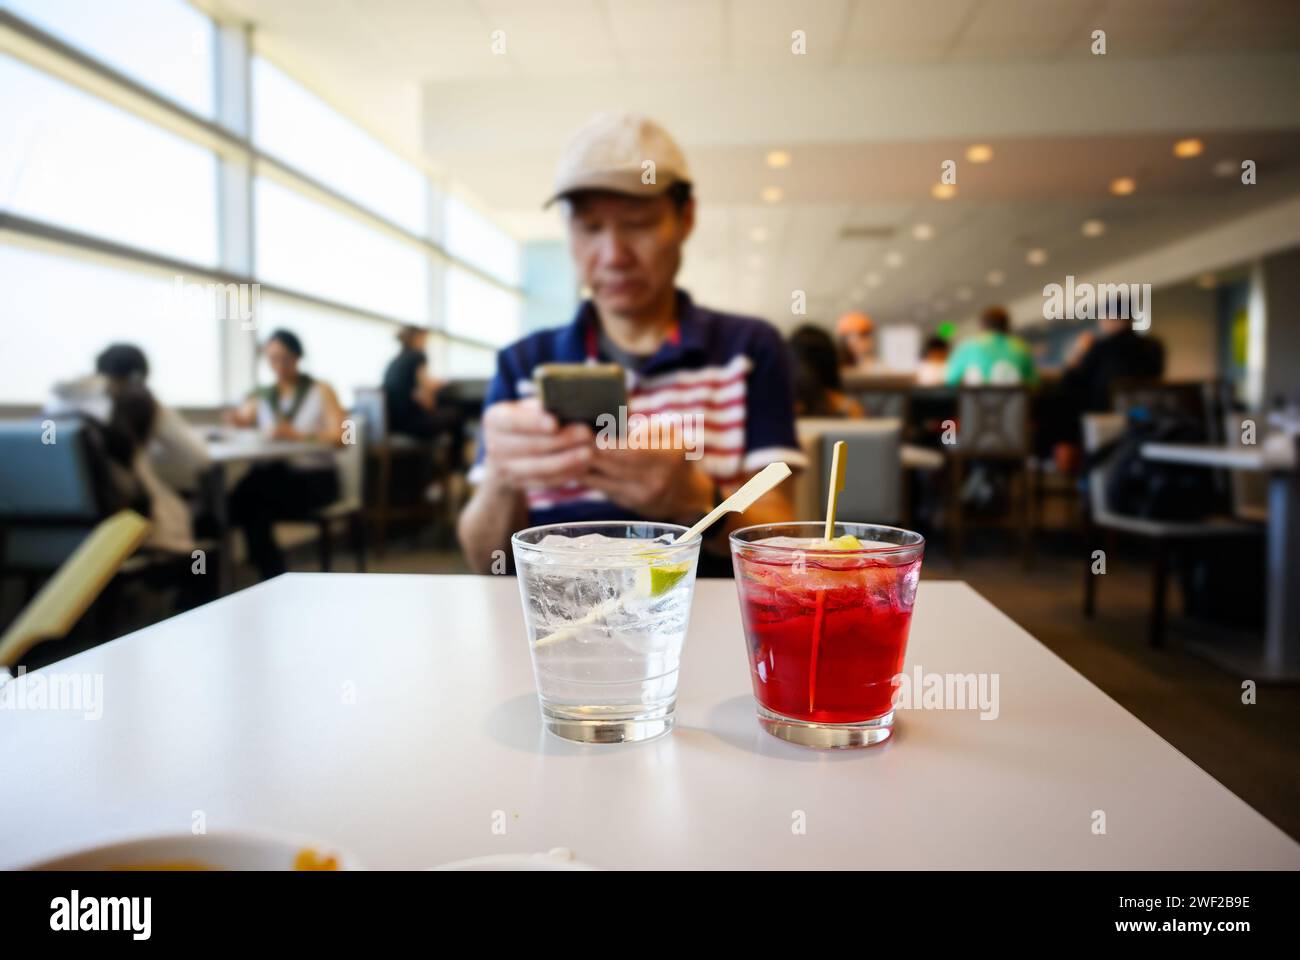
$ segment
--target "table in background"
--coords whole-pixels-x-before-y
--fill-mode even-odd
[[[1294,458],[1272,457],[1259,447],[1148,443],[1140,450],[1145,458],[1165,462],[1232,470],[1243,470],[1269,473],[1269,498],[1267,532],[1267,600],[1264,645],[1262,653],[1229,650],[1201,643],[1196,645],[1197,652],[1238,674],[1244,679],[1282,681],[1300,680],[1300,475]]]
[[[200,475],[202,500],[209,506],[216,529],[216,537],[220,544],[217,571],[219,596],[229,593],[234,584],[234,540],[229,508],[228,470],[232,465],[270,462],[329,451],[325,445],[314,441],[273,440],[253,431],[226,431],[219,433],[210,433],[204,438],[212,466]]]
[[[906,670],[998,676],[999,716],[985,720],[975,711],[902,710],[895,739],[868,750],[824,753],[781,742],[758,729],[733,582],[699,582],[682,667],[676,731],[640,745],[582,746],[555,739],[541,728],[516,583],[507,577],[288,574],[66,660],[49,669],[103,675],[103,718],[91,721],[70,713],[13,711],[4,717],[0,767],[15,772],[0,795],[0,866],[14,865],[111,838],[190,829],[197,810],[210,830],[286,830],[337,844],[375,868],[420,868],[465,857],[570,847],[580,859],[602,867],[1042,868],[1062,869],[1300,868],[1300,847],[961,582],[921,583]]]

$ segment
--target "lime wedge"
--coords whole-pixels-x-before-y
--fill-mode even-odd
[[[838,550],[857,550],[862,549],[862,545],[858,538],[852,535],[843,535],[829,540],[828,545],[831,549]]]
[[[650,568],[650,578],[651,596],[661,596],[667,592],[689,572],[690,567],[689,563],[673,565],[655,566]]]

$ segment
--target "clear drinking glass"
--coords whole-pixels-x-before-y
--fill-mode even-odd
[[[731,535],[730,543],[760,725],[772,735],[803,745],[828,748],[867,746],[889,738],[894,720],[894,678],[901,673],[924,548],[921,535],[897,528],[857,523],[835,523],[836,544],[825,541],[823,522],[793,522],[742,528]]]
[[[687,528],[661,523],[610,521],[539,526],[514,534],[512,544],[543,721],[548,730],[565,739],[596,744],[643,740],[668,732],[673,724],[680,656],[688,624],[701,538],[697,535],[680,545],[670,542]]]

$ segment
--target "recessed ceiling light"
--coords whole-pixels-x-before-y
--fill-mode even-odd
[[[783,198],[783,192],[780,187],[772,186],[766,186],[761,192],[761,197],[764,202],[769,203],[779,203]]]
[[[773,168],[783,168],[788,166],[791,161],[791,156],[789,152],[780,149],[770,151],[766,156],[767,165]]]
[[[972,299],[973,293],[970,287],[963,286],[956,291],[955,294],[956,299],[960,301],[968,301]]]
[[[940,182],[933,185],[931,189],[932,196],[937,199],[944,200],[950,199],[956,196],[958,187],[954,184]]]
[[[1031,265],[1036,266],[1040,266],[1046,263],[1048,259],[1048,254],[1046,250],[1042,248],[1033,248],[1028,251],[1026,255],[1026,262]]]
[[[996,269],[989,271],[986,276],[986,282],[991,286],[999,286],[1005,281],[1005,275],[1003,271]]]
[[[919,241],[925,241],[933,237],[934,233],[932,226],[926,223],[917,223],[912,230],[912,236]]]
[[[1212,273],[1207,273],[1200,275],[1197,279],[1197,286],[1206,290],[1213,290],[1217,285],[1217,277]]]
[[[1237,160],[1225,159],[1216,162],[1211,170],[1216,177],[1231,177],[1237,175],[1240,170],[1240,164]]]
[[[872,272],[865,275],[865,283],[870,287],[875,287],[880,285],[882,281],[882,276],[878,273]]]
[[[966,157],[967,161],[975,164],[979,164],[989,162],[993,157],[993,148],[987,144],[976,144],[969,147],[966,152]]]
[[[1126,196],[1132,194],[1136,189],[1136,182],[1134,178],[1130,177],[1120,177],[1111,181],[1110,186],[1110,192],[1115,195],[1120,196]]]
[[[767,238],[767,232],[765,228],[757,225],[750,230],[750,237],[753,242],[758,243],[763,243]]]
[[[1184,159],[1197,157],[1203,152],[1204,146],[1201,140],[1194,138],[1186,138],[1178,141],[1174,144],[1173,151],[1175,156]]]
[[[1106,227],[1104,222],[1098,219],[1089,219],[1082,224],[1081,229],[1083,236],[1090,238],[1094,238],[1102,236],[1106,232]]]
[[[897,268],[902,266],[904,262],[904,258],[902,254],[896,251],[889,251],[885,257],[885,263],[892,268]]]

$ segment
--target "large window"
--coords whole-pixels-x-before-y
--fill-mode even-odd
[[[444,240],[449,254],[473,265],[507,285],[516,286],[520,283],[520,250],[516,241],[471,207],[452,195],[446,199],[444,210]]]
[[[486,281],[469,271],[454,266],[447,269],[444,286],[444,305],[445,329],[450,333],[502,347],[519,336],[522,305],[519,296]]]
[[[213,22],[183,0],[132,0],[126,4],[102,0],[0,0],[0,5],[70,45],[83,50],[123,74],[201,116],[210,117],[213,112]]]
[[[256,58],[253,69],[253,140],[259,148],[387,219],[423,236],[427,231],[427,197],[424,178],[418,169],[400,159],[368,134],[336,112],[265,59]]]
[[[216,405],[221,402],[220,369],[216,362],[196,362],[196,358],[218,358],[221,334],[211,299],[193,291],[205,281],[198,277],[179,278],[165,272],[130,269],[0,241],[0,290],[4,290],[4,318],[0,325],[0,356],[6,359],[0,382],[0,403],[35,403],[47,397],[54,382],[93,373],[95,356],[111,342],[130,342],[143,348],[151,364],[149,386],[166,402],[178,405]]]
[[[446,376],[452,378],[489,379],[496,373],[496,352],[469,345],[452,342],[447,345],[446,356]]]
[[[431,328],[430,356],[440,376],[481,376],[491,372],[496,348],[519,336],[522,302],[519,244],[473,205],[432,187],[426,175],[275,64],[252,53],[245,30],[220,31],[212,19],[187,0],[0,0],[0,7],[33,28],[9,53],[0,53],[0,213],[15,215],[0,233],[0,283],[6,316],[0,323],[0,403],[33,404],[45,399],[53,382],[90,372],[95,355],[112,341],[136,342],[151,356],[151,385],[165,402],[183,405],[217,405],[235,400],[267,373],[257,367],[249,340],[279,326],[294,329],[308,346],[307,368],[335,385],[345,403],[359,384],[377,385],[396,348],[394,335],[403,323]],[[252,290],[261,284],[257,334],[219,317],[220,289]],[[216,125],[193,122],[194,116],[217,120],[216,104],[247,93],[251,103],[245,128],[237,110]],[[142,86],[158,98],[135,95]]]
[[[427,319],[428,258],[422,249],[322,205],[272,181],[260,177],[256,183],[256,272],[263,281],[418,323]]]
[[[216,163],[212,153],[13,59],[0,54],[0,207],[21,215],[195,263],[214,266],[217,258]]]

